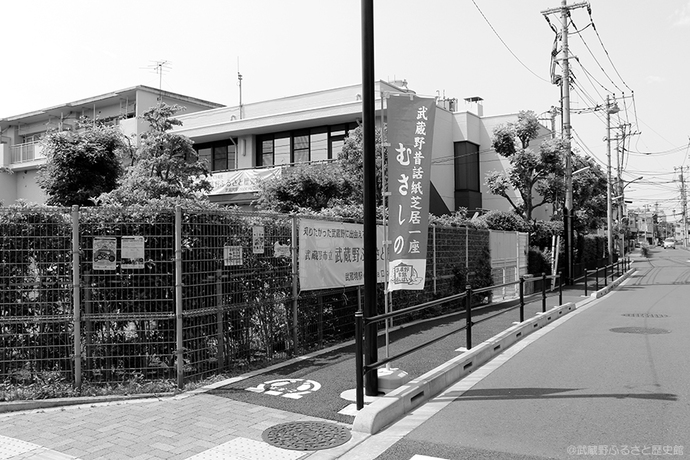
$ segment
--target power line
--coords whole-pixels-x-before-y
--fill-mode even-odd
[[[533,71],[525,64],[520,59],[510,48],[506,43],[501,37],[487,18],[474,0],[471,1],[494,33],[505,47],[511,54],[522,66],[539,79],[548,83],[551,83]]]
[[[612,67],[623,84],[632,92],[633,91],[627,84],[618,71],[616,67],[611,59],[608,51],[604,45],[602,41],[592,17],[592,13],[591,6],[588,6],[587,9],[589,16],[591,25],[597,36],[600,44],[606,55]]]

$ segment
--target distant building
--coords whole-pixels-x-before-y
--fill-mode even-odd
[[[223,105],[144,86],[137,86],[126,89],[51,107],[20,115],[0,119],[0,166],[9,169],[12,173],[0,172],[0,202],[7,206],[20,199],[30,202],[44,203],[46,198],[36,181],[36,175],[39,166],[46,162],[40,141],[49,129],[76,130],[76,121],[83,116],[117,124],[136,144],[140,134],[148,130],[148,125],[140,117],[149,109],[157,104],[160,97],[166,104],[177,104],[186,107],[186,113],[217,108]]]
[[[217,203],[250,206],[257,196],[258,183],[273,174],[289,173],[289,166],[300,163],[327,163],[337,158],[348,132],[361,123],[362,102],[361,85],[351,85],[271,100],[228,107],[164,92],[164,102],[187,106],[187,111],[176,116],[183,124],[172,131],[191,138],[201,158],[206,160],[212,173],[211,181],[214,186],[209,198]],[[465,207],[471,212],[489,210],[511,210],[507,199],[490,194],[483,181],[488,171],[508,169],[510,163],[491,148],[491,138],[495,126],[517,121],[517,113],[484,116],[482,97],[465,98],[462,109],[457,99],[437,98],[431,173],[431,212],[439,215]],[[3,143],[0,147],[0,163],[19,173],[11,180],[6,173],[0,173],[0,191],[6,205],[19,198],[42,203],[44,198],[35,181],[36,167],[44,161],[35,151],[37,139],[30,135],[48,129],[46,123],[53,127],[65,126],[65,114],[71,111],[74,118],[80,115],[110,117],[130,114],[130,118],[119,122],[125,134],[138,134],[146,128],[137,117],[156,102],[158,91],[144,87],[136,87],[130,97],[123,97],[122,92],[90,99],[30,114],[0,120]],[[386,114],[385,98],[380,95],[387,93],[414,93],[404,81],[389,82],[379,81],[375,83],[377,125]],[[543,206],[535,210],[533,217],[537,219],[549,219],[551,209]],[[541,137],[550,132],[543,127]],[[27,144],[34,144],[32,154]],[[131,107],[136,98],[136,111]],[[107,114],[101,107],[109,107]]]
[[[184,124],[173,131],[192,138],[201,157],[206,158],[213,173],[214,190],[210,194],[211,200],[221,203],[246,205],[256,198],[256,182],[276,169],[303,162],[326,162],[336,159],[348,132],[360,123],[362,110],[361,85],[352,85],[283,98],[183,115],[178,117]],[[457,99],[437,99],[435,130],[433,134],[431,212],[438,214],[448,213],[463,207],[475,212],[490,209],[511,210],[508,200],[490,194],[484,182],[487,171],[509,167],[508,160],[496,154],[491,147],[491,136],[496,126],[517,120],[517,113],[484,117],[482,97],[465,98],[465,107],[461,110]],[[382,112],[386,112],[385,97],[382,110],[381,94],[387,93],[414,93],[404,81],[389,82],[379,81],[375,83],[377,125],[381,123]],[[534,217],[538,219],[548,219],[548,209],[541,207],[536,210]],[[542,135],[548,132],[544,127]]]

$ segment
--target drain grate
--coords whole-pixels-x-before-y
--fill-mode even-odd
[[[654,318],[665,318],[669,316],[664,314],[643,313],[626,313],[628,314],[623,314],[622,316],[631,317],[635,317]]]
[[[339,446],[350,440],[351,434],[347,428],[331,423],[306,421],[304,422],[292,422],[275,425],[267,429],[261,434],[264,441],[274,446],[286,449],[297,450],[306,450],[310,451],[327,449]]]
[[[613,328],[609,331],[620,333],[648,334],[664,334],[672,332],[665,329],[656,328],[634,327],[621,327],[617,328]]]

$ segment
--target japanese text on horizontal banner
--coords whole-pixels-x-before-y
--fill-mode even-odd
[[[328,221],[301,219],[299,226],[299,274],[301,290],[312,290],[363,285],[364,275],[363,225]],[[385,282],[384,248],[383,241],[384,232],[382,226],[377,226],[377,282]]]

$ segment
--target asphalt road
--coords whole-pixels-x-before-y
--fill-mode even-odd
[[[354,415],[340,413],[355,402],[341,397],[342,392],[355,389],[356,383],[354,344],[312,357],[298,360],[290,364],[262,372],[258,375],[212,390],[209,394],[239,401],[350,424],[354,421]],[[461,330],[421,350],[394,361],[391,367],[403,370],[412,378],[418,377],[455,357],[461,353],[460,348],[466,345],[465,331]],[[462,327],[466,323],[462,305],[457,314],[414,323],[390,333],[390,351],[392,355]],[[490,315],[498,315],[474,326],[472,332],[473,346],[503,331],[519,320],[519,309],[506,310],[505,306],[489,306],[473,313],[473,322],[477,322]],[[542,309],[540,297],[525,306],[525,318],[530,318]],[[552,292],[547,299],[547,309],[558,304],[558,292]],[[386,356],[384,338],[380,337],[378,355],[381,360]]]
[[[650,259],[638,259],[634,266],[638,271],[614,292],[561,319],[562,324],[525,345],[510,358],[493,364],[494,368],[487,371],[473,384],[457,384],[429,404],[439,407],[421,424],[403,420],[388,429],[407,433],[376,458],[406,460],[416,454],[448,459],[618,458],[624,457],[673,458],[690,455],[690,253],[684,250],[654,248]]]

